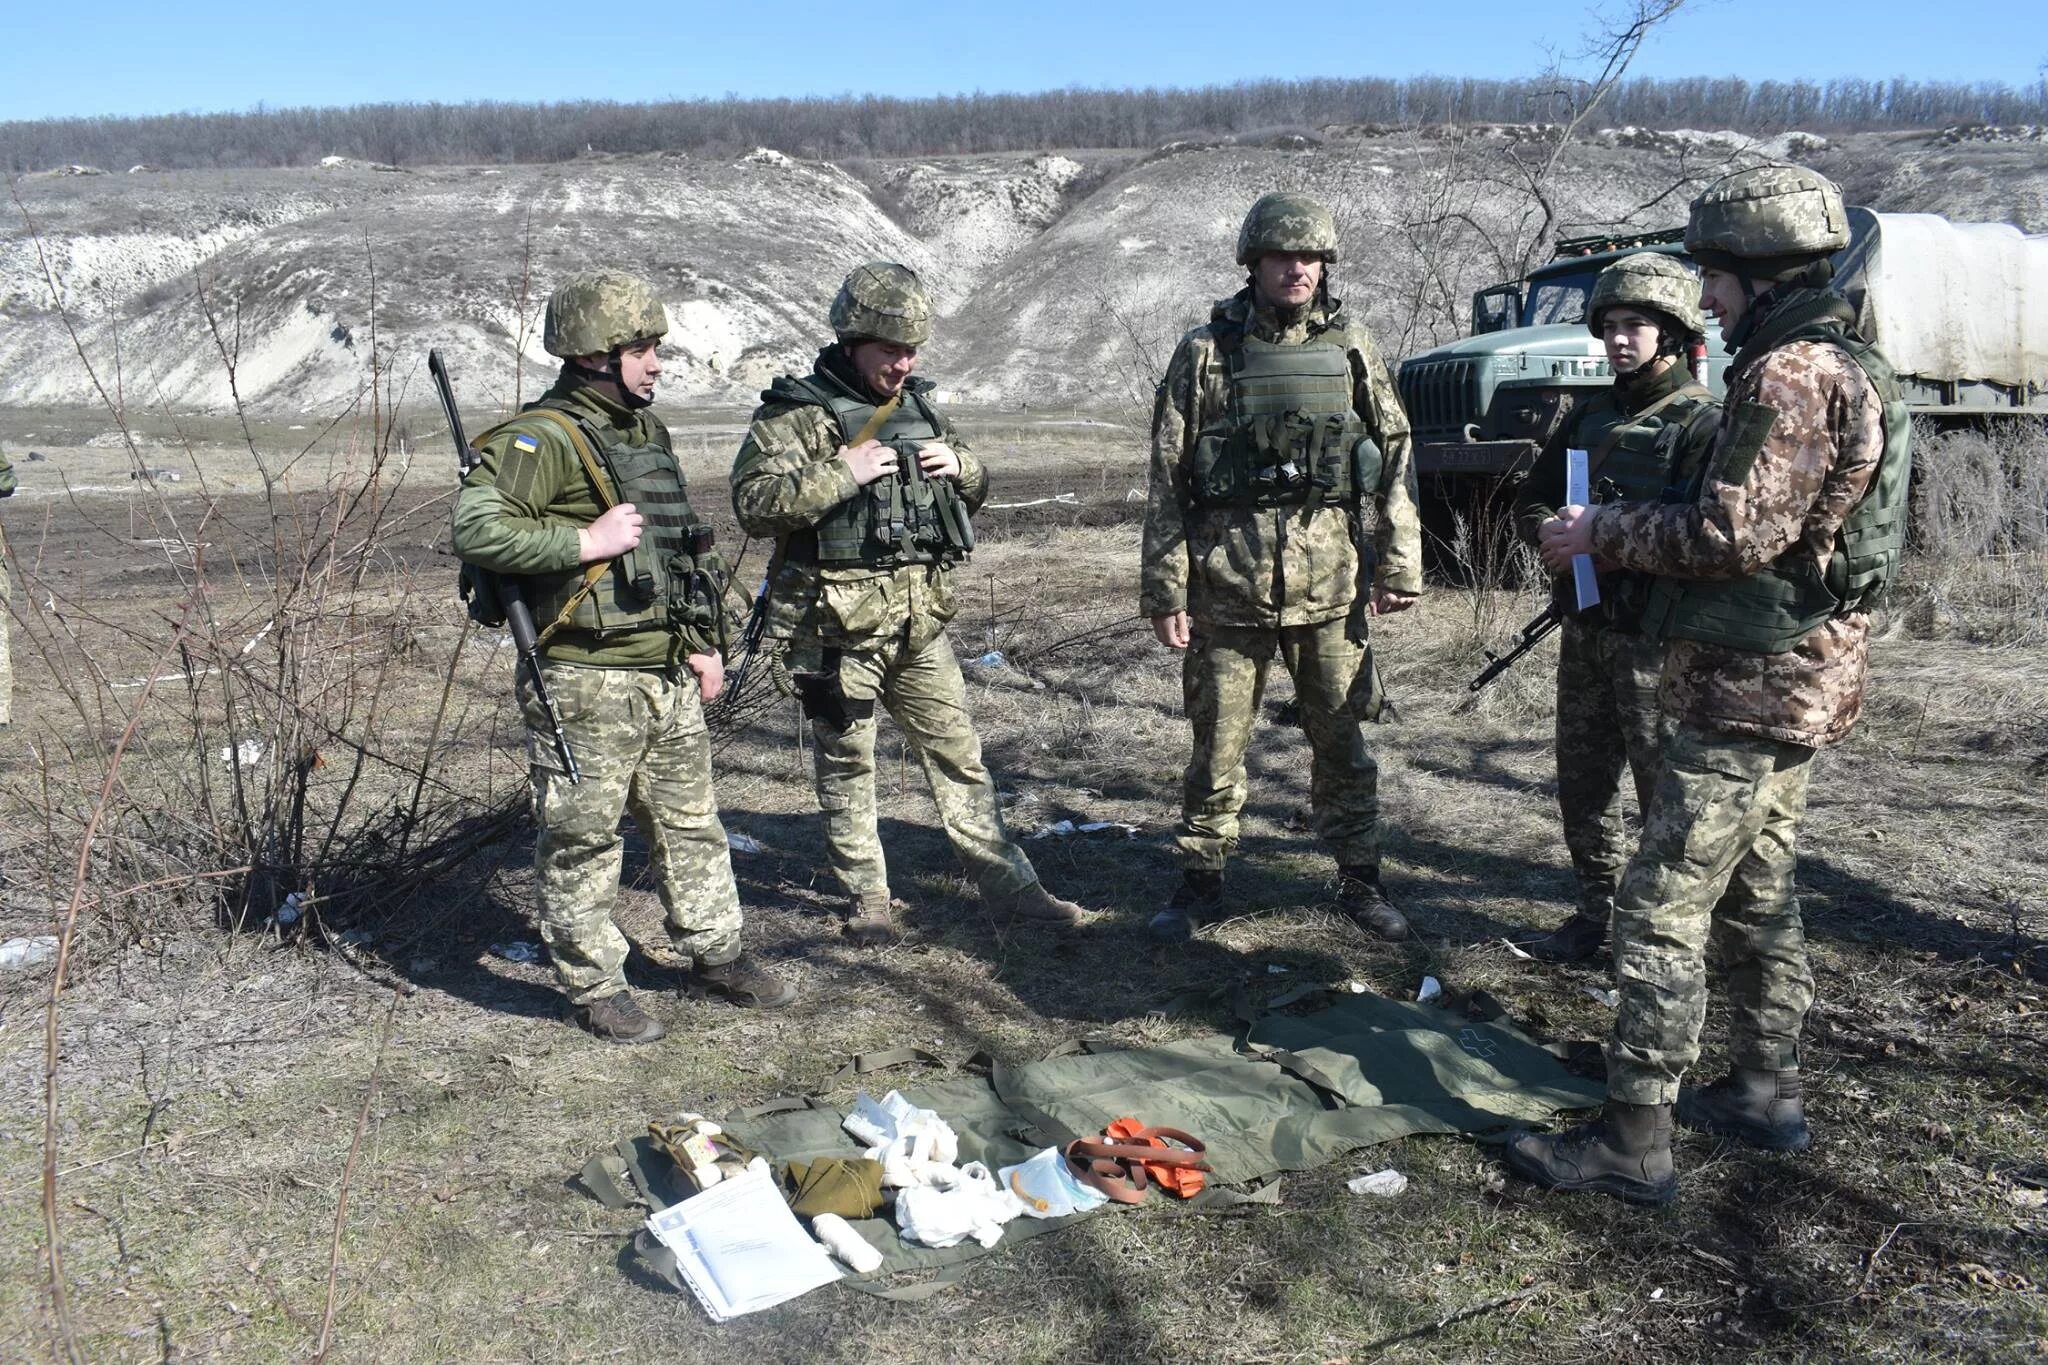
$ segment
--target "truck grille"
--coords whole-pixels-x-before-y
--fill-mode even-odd
[[[1400,368],[1398,386],[1413,432],[1420,439],[1459,439],[1466,424],[1478,420],[1480,415],[1476,385],[1476,364],[1472,360],[1406,361]]]

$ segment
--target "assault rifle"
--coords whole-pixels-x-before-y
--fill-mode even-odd
[[[462,588],[473,618],[487,625],[505,624],[510,629],[520,666],[526,669],[532,689],[548,720],[555,751],[573,785],[580,782],[580,771],[557,708],[549,694],[541,664],[534,621],[521,584],[514,578],[492,574],[473,565],[465,564]],[[428,364],[457,453],[459,476],[465,478],[476,466],[481,456],[467,441],[449,375],[437,349],[430,350]],[[490,619],[497,616],[484,597],[494,597],[502,612],[502,620]]]
[[[1476,693],[1513,665],[1559,626],[1564,618],[1565,612],[1560,600],[1555,596],[1545,610],[1522,628],[1518,642],[1506,655],[1497,655],[1491,650],[1485,651],[1489,664],[1469,685],[1469,690]]]

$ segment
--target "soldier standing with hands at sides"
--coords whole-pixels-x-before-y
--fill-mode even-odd
[[[1338,857],[1338,906],[1369,934],[1388,940],[1407,938],[1410,926],[1381,886],[1376,763],[1365,742],[1360,721],[1379,719],[1381,700],[1367,636],[1367,616],[1411,608],[1422,589],[1420,534],[1408,423],[1370,334],[1331,296],[1328,272],[1339,250],[1335,222],[1329,210],[1303,194],[1273,193],[1254,203],[1240,230],[1236,260],[1250,272],[1246,285],[1179,342],[1156,399],[1140,603],[1162,645],[1184,651],[1184,705],[1195,734],[1177,839],[1184,880],[1148,927],[1163,942],[1181,941],[1223,910],[1223,881],[1247,792],[1244,758],[1271,659],[1277,650],[1294,684],[1312,754],[1310,797],[1317,833]]]
[[[631,996],[623,969],[629,946],[612,919],[622,863],[621,812],[630,809],[646,838],[669,933],[702,988],[745,1007],[786,1005],[795,994],[741,949],[742,917],[726,839],[717,814],[703,705],[722,688],[725,572],[691,507],[666,427],[649,409],[661,367],[658,344],[668,327],[664,308],[648,282],[615,270],[567,281],[547,301],[543,345],[564,362],[554,386],[516,417],[477,438],[481,460],[465,479],[454,512],[454,550],[466,562],[522,580],[540,630],[543,672],[582,775],[575,781],[557,756],[549,720],[523,676],[520,683],[538,833],[535,859],[539,928],[578,1024],[599,1037],[619,1043],[651,1043],[666,1032]]]
[[[963,680],[944,627],[957,610],[951,570],[973,546],[969,516],[987,496],[987,470],[930,400],[931,383],[912,374],[931,333],[931,302],[918,275],[899,263],[874,262],[848,275],[829,310],[835,341],[821,350],[808,376],[779,378],[763,395],[731,474],[732,501],[744,529],[776,541],[767,582],[768,635],[784,642],[786,664],[815,742],[815,777],[830,865],[850,899],[844,932],[858,945],[894,942],[901,931],[878,830],[875,785],[876,702],[888,709],[919,759],[948,839],[992,911],[1054,926],[1077,923],[1082,908],[1050,894],[1003,824],[993,782],[966,710]]]
[[[1600,603],[1564,618],[1556,680],[1555,737],[1558,790],[1565,840],[1580,885],[1577,912],[1558,929],[1522,944],[1535,958],[1560,962],[1585,961],[1606,945],[1615,894],[1628,854],[1620,785],[1624,767],[1632,773],[1639,811],[1648,811],[1660,755],[1673,729],[1657,701],[1665,646],[1640,633],[1647,577],[1611,568],[1599,575]],[[1615,378],[1612,386],[1580,404],[1547,443],[1516,498],[1515,523],[1524,541],[1536,547],[1539,527],[1563,505],[1567,449],[1586,450],[1591,481],[1610,490],[1607,501],[1654,502],[1664,494],[1676,465],[1696,468],[1713,436],[1720,406],[1688,370],[1686,352],[1704,333],[1697,275],[1675,255],[1640,251],[1610,264],[1597,278],[1588,307],[1587,326],[1603,342]]]
[[[1821,175],[1793,166],[1740,171],[1714,184],[1692,203],[1685,247],[1702,268],[1701,298],[1734,354],[1717,439],[1682,501],[1565,508],[1540,530],[1546,564],[1559,572],[1581,552],[1654,578],[1644,607],[1645,634],[1668,642],[1662,697],[1675,722],[1639,845],[1624,874],[1613,919],[1618,1013],[1607,1051],[1609,1099],[1601,1118],[1556,1135],[1523,1134],[1507,1144],[1508,1167],[1537,1185],[1657,1204],[1676,1198],[1672,1121],[1768,1150],[1801,1150],[1811,1142],[1802,1099],[1799,1037],[1814,990],[1794,888],[1796,840],[1815,752],[1848,736],[1861,711],[1868,665],[1869,609],[1895,572],[1905,537],[1911,430],[1898,382],[1883,356],[1855,332],[1850,306],[1826,288],[1849,234],[1841,192]],[[1705,955],[1710,939],[1723,965],[1731,1012],[1731,1072],[1705,1087],[1681,1083],[1697,1056],[1707,997]]]

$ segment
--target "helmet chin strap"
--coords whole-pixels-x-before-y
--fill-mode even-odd
[[[608,354],[609,368],[597,369],[583,365],[572,359],[564,361],[565,367],[582,378],[592,381],[605,381],[616,387],[620,402],[629,410],[638,410],[651,406],[653,400],[651,396],[643,396],[630,389],[623,381],[620,369],[620,348],[615,347]]]

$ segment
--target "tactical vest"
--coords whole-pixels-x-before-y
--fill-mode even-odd
[[[875,479],[829,511],[808,533],[791,537],[791,553],[801,555],[809,548],[802,541],[812,539],[817,566],[828,568],[892,568],[910,564],[953,564],[965,558],[973,543],[967,508],[954,478],[926,478],[913,455],[917,447],[944,439],[941,422],[918,387],[906,383],[901,400],[873,438],[899,451],[898,472]],[[849,444],[873,416],[877,406],[815,376],[783,379],[771,393],[777,400],[795,399],[826,408],[833,418],[841,445]]]
[[[1203,507],[1270,507],[1306,504],[1347,505],[1378,485],[1383,455],[1352,403],[1356,383],[1347,349],[1329,337],[1342,331],[1334,326],[1305,344],[1281,344],[1261,340],[1238,325],[1218,326],[1217,341],[1228,368],[1228,397],[1223,417],[1197,433],[1187,482],[1193,503]]]
[[[1599,409],[1587,409],[1571,433],[1571,445],[1601,458],[1589,471],[1597,499],[1615,502],[1648,502],[1665,500],[1674,481],[1682,476],[1677,467],[1681,448],[1691,424],[1716,408],[1706,389],[1687,381],[1655,411],[1623,416],[1610,390]],[[1638,631],[1652,583],[1647,576],[1624,570],[1614,570],[1601,574],[1601,606],[1581,615],[1592,623],[1629,633]]]
[[[693,544],[709,552],[707,529],[690,507],[682,475],[673,452],[661,443],[629,444],[570,404],[550,401],[540,405],[562,413],[574,423],[597,456],[616,502],[633,504],[646,519],[641,543],[613,563],[596,585],[578,601],[567,627],[602,638],[648,629],[668,629],[676,619],[706,605],[694,601],[703,586],[695,583],[697,564]],[[531,605],[536,622],[543,628],[556,619],[583,583],[581,572],[530,579]]]
[[[1867,610],[1892,580],[1905,544],[1911,468],[1910,417],[1895,371],[1877,348],[1809,307],[1777,329],[1767,323],[1752,348],[1756,357],[1796,341],[1822,341],[1844,350],[1869,380],[1882,403],[1883,451],[1867,490],[1843,524],[1825,569],[1815,565],[1803,546],[1796,546],[1754,575],[1734,580],[1656,579],[1645,616],[1647,630],[1662,638],[1685,639],[1763,654],[1786,653],[1827,619]],[[1690,499],[1697,500],[1706,479],[1705,467],[1690,480]],[[1724,430],[1723,440],[1741,424],[1737,420]]]

